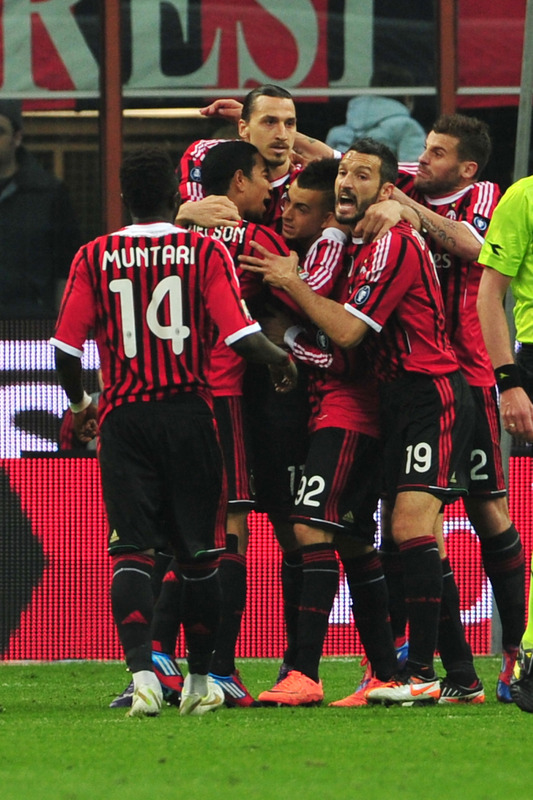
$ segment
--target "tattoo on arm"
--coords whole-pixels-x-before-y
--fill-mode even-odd
[[[447,229],[452,228],[452,222],[443,217],[442,220],[442,224],[438,225],[432,222],[424,213],[422,209],[414,208],[421,222],[424,229],[437,240],[439,240],[446,249],[449,249],[456,246],[456,239],[452,236],[450,234]]]

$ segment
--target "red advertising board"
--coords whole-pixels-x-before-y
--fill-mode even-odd
[[[120,659],[122,655],[111,617],[108,593],[111,574],[106,549],[106,521],[101,497],[97,460],[92,458],[36,457],[0,460],[0,501],[3,511],[2,559],[0,563],[0,654],[4,660]],[[240,657],[281,657],[284,645],[279,569],[280,554],[266,516],[252,514],[248,561],[248,601],[237,652]],[[492,602],[490,588],[481,566],[478,543],[459,502],[446,511],[447,545],[460,588],[462,612],[469,640],[476,654],[490,653]],[[511,508],[514,520],[522,534],[528,561],[531,553],[533,461],[526,456],[511,459]],[[342,579],[331,617],[325,655],[353,655],[361,652],[350,614],[349,594]],[[184,656],[184,644],[180,639],[179,656]]]

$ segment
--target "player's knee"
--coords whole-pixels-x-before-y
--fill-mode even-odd
[[[296,523],[294,526],[294,533],[299,546],[304,546],[321,543],[331,543],[333,540],[333,536],[330,532],[301,523]]]
[[[465,499],[465,507],[470,521],[480,539],[491,538],[498,535],[507,530],[511,525],[507,499],[506,497],[491,498],[480,498],[470,497]]]

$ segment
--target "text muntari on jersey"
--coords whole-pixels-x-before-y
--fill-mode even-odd
[[[182,245],[177,246],[170,244],[165,245],[155,245],[148,247],[135,246],[122,248],[111,252],[104,252],[101,263],[102,271],[106,271],[109,265],[114,266],[118,269],[136,267],[148,267],[168,264],[177,265],[182,264],[191,265],[195,264],[195,248]]]

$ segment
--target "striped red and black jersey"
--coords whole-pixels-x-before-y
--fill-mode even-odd
[[[309,432],[329,427],[338,427],[376,437],[379,433],[377,383],[370,373],[364,349],[360,347],[346,350],[333,343],[326,334],[309,321],[289,329],[285,337],[294,356],[308,367],[308,388],[310,407]],[[342,238],[334,237],[343,244],[335,262],[335,280],[330,282],[328,271],[316,270],[314,286],[315,290],[341,303],[347,300],[350,295],[351,273],[351,248],[347,248],[344,235],[338,231]]]
[[[212,147],[225,141],[224,139],[202,139],[194,142],[187,148],[180,159],[179,168],[179,193],[182,202],[189,201],[195,201],[201,199],[205,196],[203,190],[201,179],[201,166],[206,154]]]
[[[232,257],[241,288],[242,296],[247,302],[264,294],[264,284],[261,276],[241,268],[238,259],[239,255],[257,255],[257,251],[252,248],[251,243],[253,241],[261,245],[271,253],[288,256],[289,250],[284,240],[268,227],[248,221],[241,221],[238,225],[203,228],[199,226],[191,226],[191,230],[210,237],[224,244]],[[218,338],[213,349],[208,379],[214,395],[221,396],[238,395],[242,394],[242,380],[246,364],[245,360]]]
[[[370,332],[365,339],[365,346],[374,374],[379,382],[391,382],[406,372],[437,376],[458,370],[458,362],[446,334],[443,302],[434,262],[427,246],[420,235],[408,223],[399,222],[382,238],[369,244],[354,242],[353,282],[349,299],[344,308],[368,324]]]
[[[179,191],[182,202],[199,200],[205,196],[203,191],[201,175],[201,166],[206,154],[211,148],[225,140],[219,139],[204,139],[193,142],[186,150],[180,160],[179,169],[180,182]],[[265,225],[281,233],[281,217],[286,189],[301,169],[300,165],[293,165],[285,175],[271,182],[270,186],[271,194],[262,222]]]
[[[309,429],[311,433],[320,429],[330,427],[338,427],[378,437],[379,431],[377,382],[369,373],[365,360],[366,353],[363,348],[344,350],[328,340],[324,332],[309,325],[299,329],[293,328],[294,336],[291,342],[291,353],[308,367],[308,388],[310,407]]]
[[[194,392],[212,402],[207,377],[216,328],[227,345],[261,328],[250,317],[241,299],[239,286],[233,263],[225,247],[212,239],[167,223],[133,224],[114,233],[100,237],[82,247],[74,258],[51,344],[68,353],[80,358],[86,338],[92,330],[99,349],[104,387],[99,407],[100,422],[113,407],[130,402],[168,399],[183,392]]]
[[[270,198],[265,211],[263,219],[263,223],[280,234],[282,230],[282,215],[284,208],[285,199],[288,186],[294,181],[297,175],[302,169],[298,166],[292,166],[289,172],[277,179],[270,182]]]
[[[300,260],[300,276],[313,290],[322,296],[329,297],[332,293],[339,277],[343,270],[347,241],[347,237],[339,228],[329,227],[323,230],[319,238],[312,243],[305,255]],[[272,294],[296,314],[303,318],[305,315],[296,303],[282,290],[272,287]]]
[[[479,263],[465,260],[444,249],[440,243],[428,236],[426,241],[434,255],[445,305],[446,329],[462,370],[468,382],[474,386],[494,386],[494,373],[485,347],[476,305],[482,268]],[[400,164],[398,187],[410,197],[439,215],[466,224],[481,245],[493,213],[501,194],[498,185],[489,181],[480,181],[450,195],[438,198],[428,197],[414,188],[414,180],[419,164]]]

